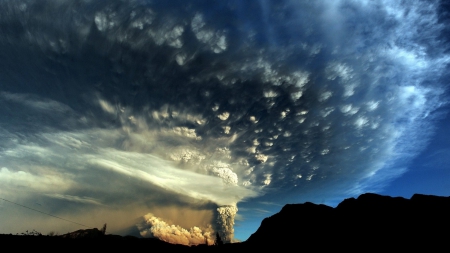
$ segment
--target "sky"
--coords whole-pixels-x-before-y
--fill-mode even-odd
[[[394,1],[348,0],[301,1],[295,0],[215,1],[85,0],[0,0],[0,233],[18,233],[34,229],[44,234],[52,231],[61,234],[88,227],[100,227],[107,222],[107,232],[159,238],[169,242],[190,245],[214,241],[216,231],[227,242],[247,239],[258,227],[262,219],[277,212],[287,203],[312,202],[334,206],[344,199],[368,192],[409,198],[415,193],[450,196],[450,158],[448,66],[450,60],[448,43],[449,7],[437,0]]]

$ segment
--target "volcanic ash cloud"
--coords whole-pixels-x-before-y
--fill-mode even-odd
[[[211,231],[218,231],[224,241],[231,242],[237,205],[244,200],[251,204],[257,198],[295,196],[295,201],[306,199],[308,194],[326,190],[326,195],[357,193],[379,187],[380,183],[402,173],[401,167],[423,148],[433,129],[433,112],[442,105],[443,85],[439,82],[450,59],[438,35],[445,25],[438,22],[438,1],[381,2],[344,0],[328,1],[263,1],[235,4],[230,1],[172,1],[168,4],[149,1],[58,1],[48,0],[34,1],[0,1],[1,16],[0,49],[1,61],[0,122],[0,184],[5,195],[25,202],[36,199],[70,216],[77,217],[86,210],[108,207],[119,210],[124,206],[139,206],[142,214],[153,213],[151,208],[170,206],[197,208],[200,202],[216,213],[214,218],[205,218],[212,227],[179,226],[171,224],[165,216],[148,214],[140,227],[143,235],[163,238],[168,241],[190,244],[211,240]]]
[[[237,213],[238,209],[235,205],[231,205],[227,206],[222,206],[217,208],[217,217],[216,219],[218,231],[221,238],[223,242],[228,243],[233,242],[234,236],[234,231],[235,217]]]
[[[148,213],[143,217],[144,221],[136,225],[140,231],[141,236],[145,238],[157,238],[164,241],[175,244],[192,245],[205,244],[212,245],[215,239],[213,231],[211,227],[207,228],[200,228],[195,226],[187,229],[183,228],[178,225],[171,225],[150,213]]]

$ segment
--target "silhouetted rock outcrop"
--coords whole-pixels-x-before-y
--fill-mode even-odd
[[[286,205],[279,213],[263,220],[260,227],[245,243],[246,245],[262,247],[267,246],[312,246],[316,249],[350,248],[355,250],[361,245],[365,245],[363,249],[391,247],[412,248],[418,246],[442,246],[447,243],[449,237],[450,219],[450,197],[441,197],[416,194],[410,199],[385,196],[367,193],[355,198],[346,199],[335,208],[323,205],[318,205],[310,203]]]
[[[103,232],[96,228],[92,228],[94,229],[89,229],[79,230],[69,233],[60,236],[63,238],[78,239],[85,239],[89,238],[91,239],[100,237],[104,236]]]

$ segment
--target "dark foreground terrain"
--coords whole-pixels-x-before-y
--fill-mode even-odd
[[[154,239],[137,238],[130,236],[104,235],[98,229],[82,230],[59,236],[27,235],[0,235],[0,246],[12,246],[17,249],[45,250],[49,251],[84,250],[143,250],[151,252],[155,252],[164,250],[172,252],[220,252],[264,250],[302,251],[311,252],[324,250],[377,251],[405,250],[436,251],[447,251],[450,247],[450,197],[442,197],[416,194],[410,199],[377,195],[368,193],[355,198],[346,199],[335,208],[324,205],[317,205],[309,202],[302,204],[291,204],[284,206],[280,212],[263,220],[258,230],[245,242],[218,246],[210,246],[202,245],[191,247],[171,244]]]

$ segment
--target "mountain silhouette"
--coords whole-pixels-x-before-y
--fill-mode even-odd
[[[450,197],[416,194],[409,199],[367,193],[361,195],[357,198],[348,198],[343,201],[335,208],[321,204],[316,204],[309,202],[301,204],[288,204],[283,207],[280,212],[264,219],[257,231],[244,242],[211,246],[203,245],[193,246],[175,245],[152,238],[142,238],[104,234],[101,230],[93,229],[80,230],[59,236],[45,236],[38,233],[19,235],[0,235],[0,243],[5,246],[10,244],[19,247],[31,245],[36,248],[46,248],[50,245],[59,245],[67,249],[115,250],[122,246],[129,250],[133,249],[154,250],[166,250],[180,252],[245,252],[255,250],[272,250],[314,252],[324,250],[375,251],[407,250],[436,251],[448,248],[450,235]]]
[[[287,247],[295,246],[313,248],[317,250],[324,249],[357,249],[363,245],[362,250],[367,250],[375,248],[382,249],[389,247],[403,248],[426,247],[439,247],[448,245],[450,222],[450,197],[444,197],[416,194],[410,199],[399,197],[392,197],[368,193],[361,195],[357,198],[350,198],[343,201],[335,208],[324,205],[319,205],[308,202],[303,204],[286,204],[279,213],[264,219],[256,232],[249,237],[245,243],[250,247],[262,246]]]

